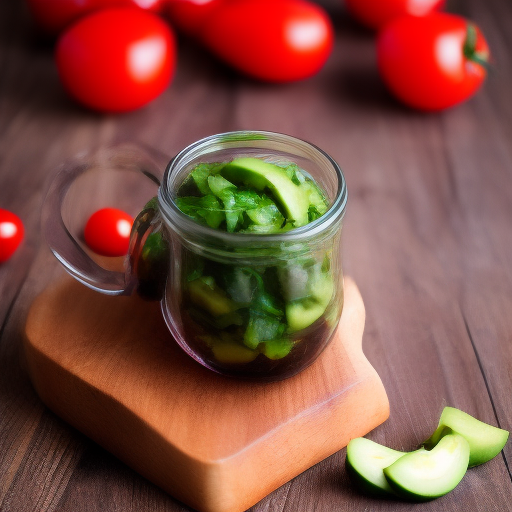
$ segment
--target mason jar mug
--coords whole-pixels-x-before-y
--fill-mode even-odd
[[[307,142],[284,134],[258,131],[241,131],[214,135],[191,144],[169,162],[161,180],[158,162],[142,150],[111,149],[94,167],[138,170],[159,184],[157,195],[147,203],[135,220],[124,272],[105,270],[86,253],[62,221],[62,206],[68,190],[77,177],[90,169],[92,163],[71,166],[55,180],[46,199],[43,214],[44,229],[51,249],[70,274],[88,286],[100,292],[116,295],[136,293],[150,300],[160,300],[162,313],[171,334],[184,351],[200,364],[220,374],[258,380],[275,380],[290,377],[310,365],[332,339],[343,308],[343,279],[340,249],[341,228],[347,200],[345,179],[337,163],[322,150]],[[306,221],[271,231],[260,223],[263,210],[237,210],[223,202],[218,212],[199,199],[187,199],[193,204],[202,204],[199,215],[193,215],[184,208],[185,198],[198,192],[190,183],[192,174],[204,176],[203,169],[227,169],[224,175],[237,183],[241,198],[253,197],[251,187],[263,194],[278,196],[276,201],[284,216],[291,211],[305,216]],[[231,218],[243,220],[248,213],[256,222],[251,229],[229,230]],[[321,190],[325,204],[320,216],[314,207],[314,194]],[[292,172],[293,184],[272,175],[274,169]],[[302,197],[311,197],[312,203],[299,204]],[[239,167],[245,165],[256,162],[256,169]]]

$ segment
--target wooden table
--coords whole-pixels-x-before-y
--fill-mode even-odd
[[[63,161],[89,148],[121,141],[139,141],[170,155],[208,134],[239,129],[261,129],[291,134],[315,143],[333,156],[344,169],[349,188],[349,203],[344,228],[344,266],[360,287],[367,313],[363,349],[383,380],[390,400],[391,418],[369,434],[369,438],[396,449],[412,450],[432,433],[444,405],[457,407],[501,428],[512,429],[512,4],[507,0],[452,2],[449,8],[476,21],[488,38],[496,66],[480,93],[464,105],[439,114],[426,115],[403,108],[388,95],[376,74],[373,36],[350,21],[338,1],[325,1],[336,27],[336,46],[326,66],[317,76],[303,82],[278,86],[256,83],[233,72],[183,37],[179,42],[179,63],[174,81],[162,96],[142,110],[119,116],[100,115],[81,108],[66,97],[58,81],[50,44],[43,45],[34,35],[26,7],[21,2],[5,1],[0,6],[0,206],[19,214],[26,228],[26,242],[11,260],[0,267],[0,508],[3,512],[182,511],[190,510],[144,479],[48,411],[33,391],[19,354],[25,316],[35,296],[63,272],[43,242],[40,232],[40,207],[49,180]],[[344,449],[287,483],[252,508],[252,512],[353,510],[512,511],[512,442],[507,443],[503,453],[485,465],[470,470],[460,485],[446,497],[421,505],[367,498],[354,491],[344,468]]]

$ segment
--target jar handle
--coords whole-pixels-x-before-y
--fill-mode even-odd
[[[64,200],[72,184],[82,175],[93,168],[138,171],[154,182],[156,186],[160,186],[164,158],[169,159],[155,150],[131,144],[127,144],[101,149],[95,153],[83,155],[63,166],[52,182],[44,200],[42,211],[42,229],[49,247],[55,256],[71,276],[90,288],[108,295],[130,295],[137,284],[131,271],[123,272],[108,270],[99,265],[86,253],[77,240],[70,232],[66,226],[63,218],[63,210]],[[130,247],[135,244],[131,239]]]

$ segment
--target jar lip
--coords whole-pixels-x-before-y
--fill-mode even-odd
[[[305,238],[313,237],[325,231],[344,216],[348,197],[345,178],[339,165],[330,155],[315,145],[299,138],[276,132],[253,130],[243,130],[220,133],[208,136],[193,143],[181,150],[168,164],[165,171],[163,180],[158,192],[158,202],[162,216],[181,232],[211,239],[214,238],[227,244],[254,243],[276,243],[288,241],[298,241]],[[327,212],[317,219],[303,226],[281,233],[266,234],[232,233],[221,231],[199,223],[183,213],[176,204],[167,184],[171,175],[187,156],[214,143],[229,145],[233,144],[233,148],[242,147],[239,143],[269,139],[275,140],[308,150],[324,158],[336,173],[338,186],[335,198]]]

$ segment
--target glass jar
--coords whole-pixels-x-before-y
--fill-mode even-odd
[[[138,291],[141,295],[161,300],[162,313],[172,335],[185,352],[202,365],[220,374],[260,380],[275,380],[290,377],[308,366],[316,359],[332,338],[343,308],[343,280],[340,247],[341,228],[347,200],[346,182],[337,163],[324,152],[310,143],[282,134],[258,131],[239,131],[210,136],[187,147],[171,160],[167,167],[155,201],[151,202],[138,217],[133,227],[129,264],[123,280],[104,270],[101,278],[92,277],[90,266],[86,272],[62,260],[54,242],[52,249],[71,274],[95,289],[110,294]],[[329,207],[326,213],[306,225],[278,234],[229,233],[200,224],[180,211],[176,203],[180,187],[198,163],[228,162],[241,157],[252,157],[282,166],[295,164],[325,192]],[[143,255],[152,252],[160,256],[145,261]]]

